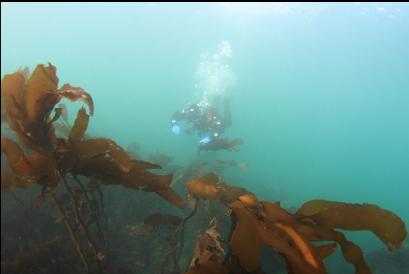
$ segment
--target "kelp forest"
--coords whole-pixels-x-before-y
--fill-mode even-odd
[[[409,253],[402,245],[407,236],[406,226],[399,216],[374,204],[354,204],[341,201],[311,200],[293,208],[283,208],[278,200],[261,200],[248,189],[236,186],[234,181],[226,181],[223,175],[225,169],[247,170],[248,165],[231,160],[202,161],[199,152],[196,160],[186,166],[175,165],[174,158],[161,151],[152,152],[145,160],[141,158],[140,147],[137,142],[122,147],[108,137],[87,135],[87,127],[92,121],[95,106],[91,93],[75,85],[59,83],[56,66],[39,64],[31,73],[26,68],[4,76],[1,82],[2,154],[1,175],[2,213],[1,273],[101,273],[222,274],[277,273],[310,274],[328,273],[327,258],[338,255],[356,274],[385,273],[383,269],[391,261],[396,268],[407,269]],[[363,231],[374,234],[384,245],[386,249],[366,255],[359,245],[348,239],[349,231]],[[200,149],[212,151],[225,150],[233,153],[246,144],[243,140],[223,138]],[[69,123],[67,104],[82,104],[73,122]]]

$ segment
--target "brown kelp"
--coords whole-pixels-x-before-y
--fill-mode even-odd
[[[21,71],[6,76],[2,79],[1,92],[8,124],[18,135],[22,145],[30,147],[34,151],[31,155],[25,156],[18,143],[6,138],[2,138],[2,150],[7,156],[9,166],[16,176],[28,177],[40,184],[47,185],[55,185],[61,177],[68,173],[87,176],[93,176],[106,184],[118,184],[140,190],[156,192],[162,196],[179,205],[180,202],[169,187],[171,176],[157,176],[147,170],[161,167],[158,165],[131,158],[128,153],[112,140],[103,138],[86,138],[84,134],[88,126],[90,116],[93,112],[94,107],[91,95],[81,88],[75,88],[66,83],[58,90],[58,80],[55,67],[50,64],[48,66],[38,65],[29,78]],[[55,109],[56,117],[50,119],[50,114],[56,105],[62,98],[67,98],[73,101],[82,100],[86,102],[89,107],[90,114],[83,108],[81,108],[67,138],[57,138],[54,133],[53,123],[63,114],[62,107]]]
[[[288,273],[327,273],[323,260],[334,252],[337,243],[340,247],[346,261],[354,265],[356,274],[371,273],[360,247],[347,239],[344,234],[336,229],[353,230],[367,230],[372,232],[387,246],[391,249],[399,249],[407,235],[406,227],[402,220],[394,214],[375,205],[365,204],[354,204],[317,200],[310,201],[301,206],[293,215],[280,206],[279,202],[273,203],[260,201],[252,194],[241,188],[232,187],[223,182],[221,178],[213,173],[200,177],[195,177],[186,183],[186,187],[191,195],[200,200],[213,199],[219,200],[228,207],[231,212],[235,225],[232,231],[229,243],[232,257],[225,259],[223,263],[215,267],[213,262],[203,262],[203,265],[196,265],[188,270],[187,273],[239,273],[231,271],[232,267],[235,269],[242,268],[243,273],[261,273],[261,246],[267,246],[276,251],[286,259]],[[335,243],[316,244],[321,241]]]
[[[50,115],[56,105],[61,99],[66,98],[72,101],[82,100],[88,105],[90,114],[93,114],[94,107],[92,98],[86,91],[81,88],[65,84],[58,90],[58,79],[56,75],[56,68],[50,64],[48,66],[42,65],[38,65],[31,75],[27,76],[27,71],[20,71],[4,76],[1,83],[1,96],[5,113],[5,118],[10,128],[17,133],[22,144],[36,150],[43,148],[49,148],[56,144],[57,140],[54,133],[54,128],[52,122],[58,119],[62,112],[59,108],[55,109],[55,117],[50,118]]]
[[[18,141],[1,137],[1,152],[7,156],[7,171],[2,171],[2,190],[15,187],[26,188],[34,184],[43,186],[42,199],[48,194],[55,206],[59,211],[68,230],[69,234],[86,269],[90,269],[88,253],[92,253],[98,269],[103,256],[90,233],[89,224],[80,208],[86,208],[80,203],[86,203],[90,210],[96,209],[95,203],[81,181],[80,176],[84,176],[108,185],[121,185],[133,189],[156,193],[179,208],[184,206],[182,199],[170,187],[173,174],[157,175],[148,170],[162,168],[158,165],[132,158],[128,153],[112,140],[104,138],[88,138],[85,134],[90,118],[95,110],[91,95],[83,89],[66,84],[59,88],[59,81],[56,74],[56,66],[50,65],[38,65],[30,76],[27,70],[20,70],[5,76],[1,82],[2,116],[9,126],[18,136]],[[79,110],[74,123],[71,128],[67,121],[65,107],[56,105],[64,98],[73,101],[83,101],[88,107],[88,113],[83,107]],[[67,217],[66,210],[60,200],[56,190],[61,182],[72,201],[73,212],[76,218],[71,219]],[[60,137],[56,136],[54,124],[62,116],[64,128],[71,130]],[[81,237],[85,237],[88,245],[83,247]],[[75,226],[80,228],[80,234],[76,231]],[[31,149],[27,154],[24,149]],[[71,183],[77,184],[75,188]]]

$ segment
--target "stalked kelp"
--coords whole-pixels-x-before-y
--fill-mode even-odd
[[[5,76],[1,82],[2,116],[9,126],[18,135],[18,141],[2,137],[1,144],[1,150],[7,157],[8,170],[2,172],[2,178],[1,182],[2,190],[9,190],[14,187],[27,188],[34,184],[42,185],[41,199],[50,196],[53,203],[60,213],[78,253],[86,269],[90,271],[94,268],[99,269],[99,263],[104,257],[91,232],[90,225],[94,222],[100,231],[99,220],[88,222],[85,215],[89,216],[89,212],[85,213],[81,209],[86,207],[90,211],[95,211],[97,207],[95,199],[91,199],[91,193],[84,185],[80,176],[84,176],[98,181],[103,184],[120,185],[137,190],[155,192],[176,206],[183,207],[183,201],[169,186],[172,179],[172,174],[164,175],[156,175],[148,170],[162,168],[158,165],[132,158],[128,153],[112,140],[104,138],[87,138],[85,134],[90,118],[95,110],[91,95],[81,88],[65,84],[59,89],[55,66],[50,65],[38,65],[30,76],[27,70],[21,70]],[[74,101],[80,100],[86,103],[88,107],[88,113],[83,107],[79,111],[72,127],[68,124],[64,106],[56,106],[64,98]],[[66,214],[67,208],[61,201],[57,189],[61,182],[72,202],[73,216]],[[63,132],[62,136],[56,136],[54,124],[62,117],[62,126]],[[54,116],[50,116],[54,109]]]
[[[212,272],[221,273],[228,273],[227,269],[223,268],[222,264],[226,253],[221,244],[222,239],[220,234],[218,230],[218,222],[217,218],[213,218],[210,223],[210,227],[203,233],[199,234],[197,237],[194,251],[192,260],[191,260],[189,273],[208,273]]]
[[[345,260],[354,265],[356,274],[372,273],[365,260],[361,248],[346,238],[344,234],[336,229],[353,230],[367,230],[372,232],[391,249],[400,248],[407,235],[406,227],[402,220],[394,214],[375,205],[365,204],[354,204],[317,200],[310,201],[301,206],[294,214],[288,212],[277,203],[258,201],[256,197],[245,190],[229,186],[223,182],[221,178],[214,174],[208,174],[204,176],[192,178],[186,185],[189,192],[196,200],[215,199],[220,201],[227,206],[235,224],[231,232],[229,243],[232,252],[222,262],[217,265],[212,260],[202,260],[202,264],[195,264],[186,273],[262,273],[261,262],[261,246],[267,246],[284,257],[287,263],[288,273],[327,273],[323,260],[334,252],[337,243],[341,247]],[[316,244],[321,241],[334,243]]]

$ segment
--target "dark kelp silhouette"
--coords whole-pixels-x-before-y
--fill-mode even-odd
[[[156,150],[156,152],[154,153],[149,154],[148,159],[150,162],[158,164],[162,166],[166,166],[170,164],[171,164],[174,159],[174,157],[172,157],[163,152]]]
[[[409,247],[404,247],[399,250],[392,252],[384,248],[373,251],[366,256],[365,256],[367,261],[374,273],[381,274],[392,274],[409,273]]]
[[[128,225],[129,234],[133,236],[146,236],[152,233],[157,227],[164,226],[177,227],[181,224],[182,220],[180,217],[174,215],[168,214],[157,213],[155,214],[149,215],[149,216],[145,218],[143,223],[136,225],[130,226]]]
[[[243,171],[247,171],[248,169],[248,164],[246,163],[240,163],[233,160],[216,160],[216,164],[219,165],[223,166],[226,165],[232,167],[236,167]]]
[[[156,193],[177,207],[184,207],[183,200],[170,187],[173,174],[163,175],[156,175],[148,170],[161,168],[159,165],[131,158],[123,149],[112,140],[104,138],[88,138],[84,135],[94,111],[94,105],[91,95],[81,88],[65,84],[59,89],[55,66],[38,65],[30,76],[26,69],[5,76],[1,82],[2,120],[6,121],[11,129],[17,133],[18,142],[11,139],[2,137],[1,144],[1,150],[7,157],[9,171],[2,171],[1,190],[7,190],[14,187],[25,188],[35,184],[43,185],[42,197],[49,193],[55,206],[59,210],[78,253],[84,264],[85,268],[89,270],[87,251],[92,253],[99,269],[98,261],[104,258],[90,235],[87,223],[83,219],[79,210],[79,201],[68,181],[71,176],[82,190],[84,187],[78,176],[82,175],[105,184],[114,185],[121,185],[133,189]],[[89,244],[90,249],[82,247],[74,228],[75,224],[66,216],[64,207],[61,203],[55,190],[61,181],[72,200],[77,223]],[[88,104],[89,114],[83,107],[78,112],[77,117],[72,127],[68,124],[65,106],[55,107],[63,97],[72,101],[80,100]],[[56,136],[54,124],[61,116],[66,129],[71,129],[60,137]],[[87,201],[92,204],[86,191],[82,191]],[[29,148],[32,152],[26,155],[22,148]],[[50,116],[54,108],[54,116]]]
[[[174,215],[157,213],[149,216],[144,219],[144,224],[147,225],[157,226],[164,225],[178,226],[181,224],[182,220],[180,217]]]
[[[370,230],[391,249],[399,249],[407,234],[406,227],[402,220],[394,214],[375,205],[341,203],[322,200],[312,200],[301,206],[296,213],[292,214],[283,209],[278,202],[274,203],[259,201],[254,195],[242,188],[231,187],[224,183],[220,177],[211,173],[201,177],[194,177],[185,184],[189,192],[197,200],[215,199],[220,201],[228,207],[231,212],[235,225],[232,231],[230,239],[231,257],[225,259],[223,263],[215,266],[213,262],[205,262],[201,265],[195,265],[185,273],[261,273],[261,247],[265,245],[276,251],[286,259],[288,273],[327,273],[323,260],[334,252],[337,243],[341,248],[345,259],[355,267],[355,273],[360,274],[371,273],[359,246],[348,240],[344,235],[335,229],[354,230]],[[319,241],[332,241],[336,243],[318,245]]]
[[[242,144],[245,142],[241,139],[232,139],[223,138],[219,139],[215,139],[207,143],[204,143],[200,144],[199,148],[199,152],[202,150],[213,151],[224,150],[231,151],[235,151],[235,152],[239,151],[238,147],[237,146]]]

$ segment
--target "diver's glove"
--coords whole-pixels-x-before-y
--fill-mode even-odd
[[[210,143],[212,139],[210,134],[205,135],[200,141],[199,140],[200,145],[205,145],[209,143],[209,141]]]

